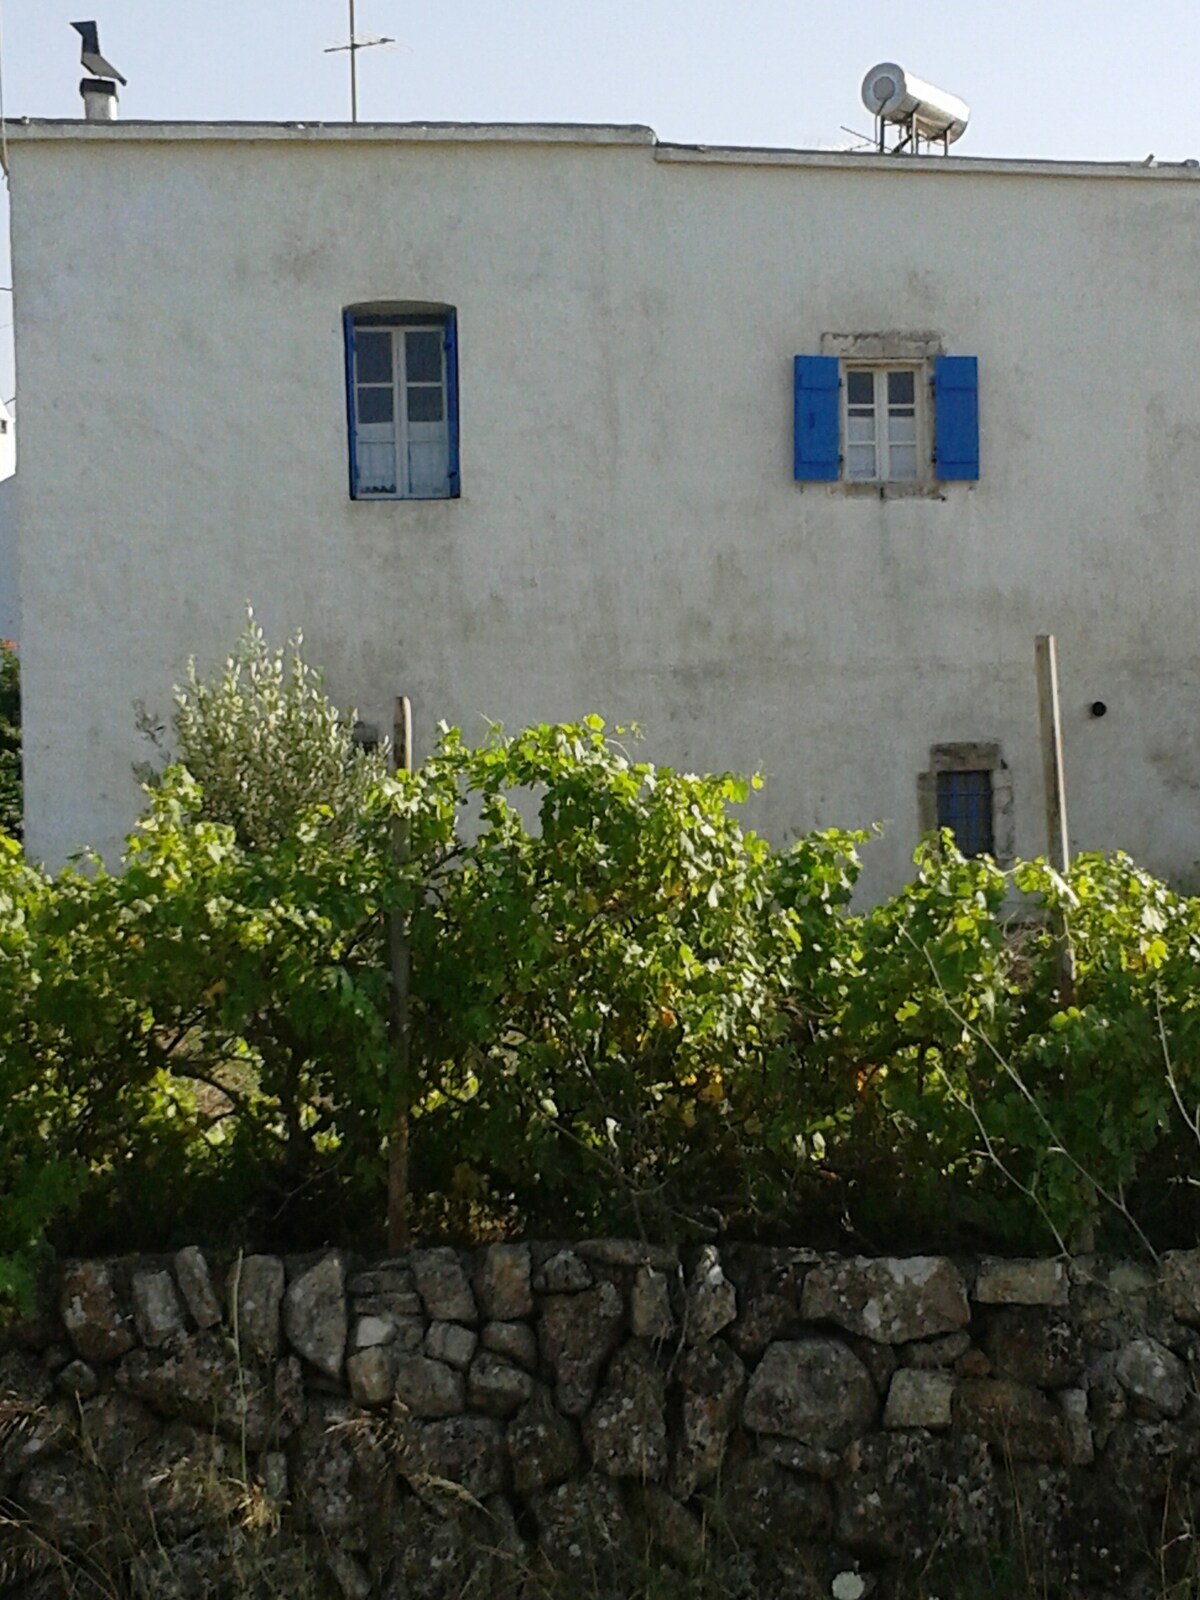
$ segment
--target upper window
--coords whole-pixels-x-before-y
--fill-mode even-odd
[[[357,499],[443,499],[459,495],[456,322],[452,309],[423,312],[348,311],[345,316],[351,496]]]
[[[909,487],[951,481],[976,481],[980,476],[977,361],[975,357],[936,355],[932,359],[854,361],[830,354],[794,358],[795,423],[794,470],[797,481]]]

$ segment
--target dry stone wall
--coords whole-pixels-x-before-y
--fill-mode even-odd
[[[366,1266],[341,1254],[217,1260],[192,1247],[170,1259],[73,1262],[60,1269],[46,1307],[0,1342],[0,1556],[34,1534],[60,1550],[85,1550],[112,1537],[114,1506],[148,1515],[161,1577],[142,1586],[157,1594],[204,1594],[227,1551],[231,1513],[254,1500],[268,1520],[281,1517],[336,1595],[412,1600],[504,1595],[553,1572],[629,1594],[639,1560],[714,1584],[710,1593],[849,1597],[904,1594],[916,1574],[982,1561],[988,1552],[1035,1551],[1047,1574],[1089,1600],[1161,1593],[1160,1551],[1191,1525],[1191,1485],[1200,1467],[1200,1251],[1171,1254],[1155,1269],[1097,1260],[838,1259],[803,1250],[732,1246],[684,1252],[614,1239],[569,1244],[497,1244],[469,1251],[432,1247]],[[50,1594],[44,1573],[28,1593]]]

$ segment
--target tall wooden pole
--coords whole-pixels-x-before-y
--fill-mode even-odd
[[[387,1225],[388,1249],[407,1249],[410,1237],[409,1204],[410,1078],[411,1059],[409,919],[403,910],[393,910],[389,923],[389,944],[391,979],[391,1022],[397,1089],[397,1102],[389,1139]],[[411,705],[407,696],[397,696],[395,703],[392,751],[394,770],[409,773],[412,769],[412,730]],[[409,861],[410,845],[408,817],[398,814],[392,824],[392,849],[397,865],[402,866]]]
[[[1049,863],[1064,878],[1070,861],[1057,665],[1056,641],[1053,635],[1039,635],[1034,643],[1038,689]],[[1059,999],[1063,1007],[1073,1004],[1075,996],[1076,967],[1066,911],[1061,907],[1054,912],[1052,927],[1056,945]]]

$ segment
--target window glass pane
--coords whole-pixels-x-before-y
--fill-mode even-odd
[[[390,383],[392,379],[392,333],[386,330],[356,330],[354,337],[357,379],[361,383]]]
[[[914,443],[916,439],[916,424],[915,415],[909,411],[890,414],[888,422],[888,438],[894,442],[901,443]]]
[[[434,438],[410,443],[408,454],[409,478],[409,495],[416,498],[445,498],[449,493],[448,470],[448,442],[444,431],[434,430]]]
[[[394,445],[390,442],[370,442],[359,440],[357,448],[358,485],[359,494],[380,494],[395,495],[397,491],[396,456]]]
[[[360,424],[386,423],[393,421],[394,395],[392,388],[375,387],[363,388],[358,389],[358,412],[357,419]]]
[[[892,445],[889,454],[889,478],[894,481],[914,481],[918,477],[916,448],[912,445]]]
[[[937,773],[937,826],[950,829],[960,851],[967,856],[991,854],[994,850],[991,771],[945,771]]]
[[[848,440],[852,443],[873,443],[875,438],[875,422],[873,414],[859,415],[853,413],[847,418]]]
[[[912,405],[914,401],[914,373],[910,371],[893,371],[888,373],[888,396],[889,404],[898,405]]]
[[[409,386],[407,394],[408,417],[410,422],[437,422],[443,419],[443,393],[441,387],[425,386],[415,387]]]
[[[875,449],[873,445],[861,445],[849,444],[847,454],[847,475],[852,481],[872,480],[876,477],[875,456]]]
[[[872,372],[859,370],[847,372],[847,394],[849,403],[857,405],[874,405],[874,376]]]
[[[406,379],[410,382],[442,382],[442,349],[443,337],[440,330],[414,330],[406,332]]]

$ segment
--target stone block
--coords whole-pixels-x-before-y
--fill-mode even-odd
[[[300,1358],[295,1355],[286,1355],[275,1364],[273,1379],[274,1415],[275,1432],[281,1440],[304,1424],[308,1408],[304,1371]]]
[[[367,1295],[356,1295],[352,1297],[352,1305],[355,1315],[388,1317],[398,1322],[417,1321],[423,1324],[425,1320],[425,1309],[420,1296],[415,1290]]]
[[[616,1345],[624,1322],[624,1302],[614,1286],[606,1282],[580,1292],[549,1296],[542,1303],[539,1333],[542,1355],[555,1375],[559,1408],[567,1415],[580,1416],[590,1405],[601,1369]]]
[[[1010,1304],[1052,1306],[1065,1306],[1068,1300],[1070,1285],[1065,1263],[1060,1259],[987,1260],[980,1267],[971,1297],[979,1304]]]
[[[150,1347],[159,1347],[183,1336],[186,1331],[183,1308],[170,1273],[165,1271],[142,1271],[133,1273],[132,1294],[135,1324],[142,1343]]]
[[[970,1335],[965,1330],[922,1341],[915,1341],[900,1347],[897,1352],[898,1364],[905,1367],[928,1370],[951,1368],[971,1347]]]
[[[717,1516],[722,1532],[739,1548],[770,1552],[793,1545],[796,1541],[827,1538],[834,1517],[829,1487],[823,1482],[797,1476],[763,1457],[750,1457],[735,1464],[723,1476],[715,1495]]]
[[[704,1566],[706,1554],[705,1532],[698,1518],[671,1493],[655,1483],[647,1483],[633,1491],[633,1501],[644,1533],[646,1547],[652,1559],[663,1559],[681,1572],[699,1572]]]
[[[486,1247],[482,1252],[476,1279],[476,1289],[482,1316],[492,1320],[515,1320],[531,1316],[535,1310],[531,1282],[532,1265],[529,1246],[521,1244],[494,1244]]]
[[[642,1265],[636,1272],[630,1295],[630,1324],[633,1335],[638,1338],[663,1342],[673,1336],[675,1321],[671,1306],[669,1278],[653,1267]]]
[[[371,1346],[348,1357],[346,1363],[346,1373],[352,1397],[358,1404],[369,1407],[388,1403],[396,1390],[391,1359],[386,1346]]]
[[[1014,1305],[1000,1308],[991,1315],[981,1340],[995,1375],[1040,1388],[1062,1388],[1076,1383],[1086,1364],[1087,1351],[1083,1335],[1068,1315],[1047,1307]]]
[[[390,1318],[370,1315],[359,1317],[355,1325],[352,1342],[355,1350],[387,1345],[395,1341],[397,1329],[395,1321]]]
[[[398,1399],[416,1416],[422,1418],[441,1418],[458,1415],[464,1410],[465,1390],[462,1373],[426,1356],[402,1355],[397,1358],[395,1370],[395,1392]]]
[[[678,1407],[679,1432],[670,1473],[670,1487],[682,1499],[689,1499],[696,1489],[712,1481],[720,1471],[729,1439],[737,1422],[746,1379],[744,1365],[731,1347],[718,1339],[689,1349],[678,1366],[677,1381],[681,1395]]]
[[[755,1432],[793,1438],[821,1448],[839,1448],[869,1427],[877,1415],[877,1395],[869,1372],[847,1347],[834,1339],[816,1338],[781,1342],[769,1346],[750,1381],[743,1412],[745,1426]]]
[[[1038,1389],[1002,1377],[976,1380],[958,1380],[951,1405],[956,1428],[986,1440],[1011,1460],[1056,1463],[1063,1459],[1066,1447],[1062,1414],[1049,1398]]]
[[[136,1350],[123,1357],[116,1379],[122,1388],[166,1416],[182,1418],[202,1428],[214,1428],[227,1437],[238,1439],[244,1434],[251,1449],[263,1449],[272,1430],[272,1407],[270,1393],[258,1366],[242,1360],[218,1331],[198,1333],[163,1350]]]
[[[285,1272],[282,1260],[274,1256],[256,1255],[243,1258],[232,1267],[226,1288],[230,1298],[230,1320],[242,1350],[262,1358],[274,1359],[280,1348],[281,1308],[285,1285]]]
[[[289,1285],[283,1300],[283,1328],[290,1346],[328,1378],[336,1380],[341,1377],[348,1332],[348,1319],[343,1261],[337,1253],[329,1253]]]
[[[176,1280],[193,1322],[201,1330],[215,1326],[221,1321],[221,1307],[213,1286],[211,1275],[205,1256],[197,1246],[187,1246],[178,1251],[174,1259]]]
[[[75,1262],[65,1268],[61,1278],[60,1312],[63,1324],[78,1355],[86,1361],[94,1363],[112,1362],[132,1349],[136,1341],[134,1332],[118,1301],[112,1274],[108,1264],[101,1262]]]
[[[431,1323],[425,1335],[424,1348],[427,1355],[460,1370],[465,1370],[470,1364],[478,1344],[478,1334],[472,1329],[455,1322],[436,1321]]]
[[[766,1458],[793,1471],[827,1480],[835,1480],[845,1469],[846,1452],[831,1450],[805,1444],[794,1439],[764,1435],[758,1438],[758,1451]]]
[[[424,1423],[417,1432],[415,1455],[405,1469],[417,1475],[453,1482],[478,1501],[505,1488],[508,1462],[504,1431],[499,1423],[489,1418],[461,1416]]]
[[[580,1593],[594,1592],[611,1581],[614,1568],[624,1564],[632,1550],[632,1529],[617,1483],[595,1474],[534,1493],[530,1503],[537,1524],[539,1546],[552,1568],[580,1585]]]
[[[473,1324],[478,1320],[478,1313],[473,1293],[464,1268],[457,1252],[447,1247],[413,1251],[411,1258],[412,1271],[427,1316],[433,1321],[449,1321]]]
[[[1178,1416],[1183,1409],[1189,1390],[1187,1368],[1169,1349],[1151,1338],[1138,1338],[1127,1343],[1118,1355],[1115,1366],[1115,1376],[1127,1393],[1169,1417]]]
[[[377,1267],[352,1275],[347,1282],[347,1292],[354,1296],[372,1297],[378,1295],[407,1294],[415,1292],[413,1274],[408,1265],[387,1267]]]
[[[889,1389],[883,1415],[883,1427],[891,1429],[910,1428],[943,1429],[951,1426],[951,1404],[955,1383],[954,1377],[945,1371],[901,1368],[894,1374]]]
[[[80,1399],[89,1399],[99,1391],[99,1380],[93,1368],[81,1360],[76,1359],[71,1361],[57,1373],[56,1382],[63,1391]]]
[[[507,1427],[507,1442],[512,1464],[514,1487],[521,1494],[552,1487],[572,1477],[578,1469],[581,1459],[580,1443],[575,1425],[559,1413],[544,1393],[539,1393],[523,1406]]]
[[[1163,1302],[1172,1316],[1193,1327],[1200,1326],[1200,1249],[1168,1251],[1161,1260],[1159,1272],[1159,1289]]]
[[[370,1600],[375,1591],[369,1575],[356,1558],[344,1550],[333,1548],[326,1552],[325,1560],[329,1570],[344,1600]]]
[[[685,1340],[690,1345],[701,1344],[713,1338],[735,1320],[737,1313],[737,1290],[724,1273],[717,1250],[707,1245],[700,1252],[688,1281],[685,1308]]]
[[[533,1274],[533,1288],[540,1293],[555,1295],[576,1293],[589,1289],[596,1281],[586,1262],[573,1250],[563,1249],[550,1256]]]
[[[906,1258],[856,1258],[831,1263],[812,1269],[805,1278],[801,1306],[805,1321],[831,1323],[881,1344],[898,1344],[927,1339],[965,1327],[971,1318],[964,1282],[957,1268],[946,1258],[925,1256]]]
[[[1064,1463],[1069,1466],[1087,1466],[1092,1464],[1095,1456],[1094,1440],[1088,1412],[1088,1393],[1081,1389],[1066,1389],[1059,1392],[1057,1397],[1063,1418]]]
[[[912,1557],[917,1549],[973,1553],[994,1545],[1002,1530],[1001,1485],[986,1442],[978,1438],[913,1430],[877,1435],[863,1441],[847,1470],[834,1487],[837,1504],[836,1537],[843,1545],[872,1557]]]
[[[633,1478],[643,1482],[662,1479],[667,1470],[667,1439],[664,1380],[652,1356],[641,1346],[632,1343],[625,1346],[614,1359],[605,1386],[583,1423],[583,1435],[595,1468],[608,1477]]]
[[[482,1334],[482,1343],[484,1348],[513,1362],[528,1371],[535,1371],[537,1364],[537,1339],[533,1329],[523,1322],[494,1321],[486,1324]]]
[[[532,1376],[525,1370],[494,1354],[485,1353],[476,1357],[469,1369],[467,1381],[468,1404],[471,1408],[493,1417],[509,1418],[532,1397],[535,1385]]]

